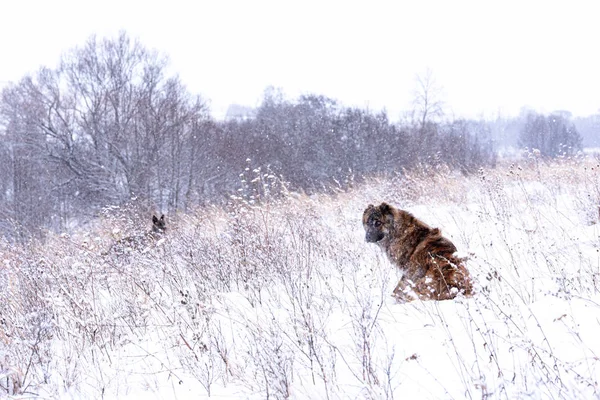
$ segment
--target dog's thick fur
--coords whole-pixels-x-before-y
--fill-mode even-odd
[[[400,301],[411,301],[416,299],[427,300],[445,300],[455,298],[459,293],[468,296],[473,294],[472,282],[468,271],[465,267],[462,259],[454,255],[456,248],[452,242],[443,236],[438,228],[432,228],[406,211],[397,209],[386,203],[382,203],[378,206],[369,205],[363,214],[363,223],[366,233],[366,242],[376,243],[384,250],[390,261],[403,271],[403,275],[395,289],[393,294]]]

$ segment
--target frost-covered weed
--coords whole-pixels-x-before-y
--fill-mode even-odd
[[[375,178],[333,195],[307,195],[288,193],[269,172],[248,168],[245,185],[226,207],[207,206],[186,214],[168,215],[169,229],[164,240],[123,257],[108,256],[105,249],[121,236],[148,228],[150,212],[144,206],[106,210],[97,224],[78,234],[50,236],[46,242],[20,247],[5,243],[0,246],[0,389],[3,394],[54,397],[130,397],[153,393],[162,398],[212,396],[239,398],[587,398],[598,396],[600,313],[600,234],[597,215],[600,182],[595,161],[569,158],[548,164],[536,158],[467,176],[443,169],[414,171],[398,177]],[[360,217],[367,204],[385,201],[409,210],[433,226],[439,226],[457,245],[476,281],[478,294],[472,298],[453,301],[396,304],[389,295],[400,277],[378,248],[365,243]]]

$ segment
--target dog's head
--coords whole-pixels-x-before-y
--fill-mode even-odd
[[[369,205],[363,214],[363,226],[366,232],[365,238],[367,242],[372,243],[378,242],[385,238],[385,237],[389,232],[394,218],[391,206],[386,203],[382,203],[378,206]]]
[[[166,232],[166,225],[165,216],[161,215],[160,219],[153,215],[152,222],[153,222],[152,231],[155,233],[159,233],[161,234]]]

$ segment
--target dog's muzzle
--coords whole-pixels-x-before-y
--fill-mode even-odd
[[[370,243],[374,243],[379,241],[383,239],[384,238],[384,234],[380,232],[367,232],[365,238],[366,242]]]

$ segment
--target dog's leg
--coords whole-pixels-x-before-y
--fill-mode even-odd
[[[413,282],[402,277],[393,291],[393,296],[400,302],[408,302],[416,300],[420,297],[415,293],[414,288],[415,286]]]

